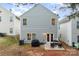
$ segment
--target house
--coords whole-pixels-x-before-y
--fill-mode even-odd
[[[19,21],[16,16],[12,13],[10,12],[12,11],[7,10],[1,6],[0,7],[0,33],[5,33],[7,35],[15,35],[19,34],[19,27],[20,29],[19,24],[20,24]]]
[[[62,35],[60,35],[63,41],[70,46],[73,46],[74,47],[75,45],[76,47],[79,42],[79,12],[77,12],[73,13],[73,14],[66,17],[61,20],[60,21],[60,34]]]
[[[20,41],[22,41],[23,39],[24,43],[31,43],[32,40],[35,39],[39,40],[41,43],[50,43],[54,41],[52,40],[58,40],[58,16],[54,13],[47,9],[47,8],[40,4],[35,4],[34,7],[29,10],[22,15],[20,17]]]

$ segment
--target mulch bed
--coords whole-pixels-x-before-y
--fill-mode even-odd
[[[36,47],[31,47],[31,45],[27,44],[23,46],[19,46],[18,44],[14,44],[8,47],[2,47],[2,44],[0,47],[0,56],[79,56],[79,50],[75,50],[77,49],[70,48],[64,44],[63,46],[65,47],[65,50],[46,50],[45,51],[44,46]]]
[[[7,49],[1,50],[0,51],[0,55],[5,56],[79,56],[79,51],[77,50],[72,49],[70,50],[71,49],[63,50],[45,50],[41,47],[37,47],[33,48],[35,47],[30,47],[28,48],[23,46],[19,46],[15,44],[16,45],[13,45],[9,47],[5,48]]]

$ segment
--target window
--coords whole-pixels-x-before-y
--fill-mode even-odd
[[[36,39],[36,34],[34,33],[27,33],[27,40]]]
[[[51,34],[51,41],[53,41],[53,34]]]
[[[0,23],[1,21],[1,15],[0,17]]]
[[[14,21],[13,20],[13,17],[10,17],[10,22]]]
[[[77,21],[77,27],[79,30],[79,21]]]
[[[27,40],[31,40],[31,33],[28,33],[27,36]]]
[[[47,34],[47,40],[49,43],[49,34]]]
[[[36,38],[36,34],[34,33],[32,33],[32,39],[35,39]]]
[[[52,19],[51,21],[52,25],[55,25],[55,19]]]
[[[13,28],[10,28],[10,33],[13,33]]]
[[[25,17],[23,20],[23,25],[27,25],[27,19]]]

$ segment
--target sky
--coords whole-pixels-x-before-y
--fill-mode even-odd
[[[12,13],[13,13],[17,16],[19,16],[23,14],[23,13],[27,11],[34,6],[34,4],[30,4],[26,5],[22,6],[24,5],[20,5],[19,7],[14,6],[17,4],[13,3],[0,3],[0,5],[6,9],[10,10],[11,9],[12,9]],[[42,3],[43,7],[44,6],[53,12],[59,15],[60,19],[64,18],[65,16],[70,15],[71,11],[71,10],[68,9],[64,11],[65,10],[59,10],[59,8],[65,6],[61,3],[58,4],[54,3]]]

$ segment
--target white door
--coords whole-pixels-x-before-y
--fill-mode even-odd
[[[53,42],[53,34],[47,34],[46,37],[47,42]]]

